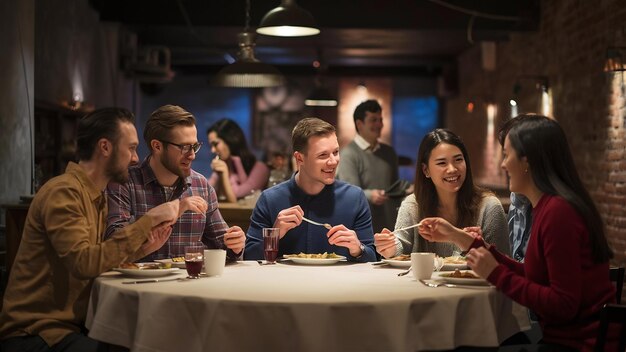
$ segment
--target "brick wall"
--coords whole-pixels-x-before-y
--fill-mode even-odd
[[[513,95],[513,86],[521,75],[548,77],[553,115],[562,125],[567,135],[580,175],[593,197],[605,220],[607,235],[615,253],[613,264],[626,266],[626,193],[625,90],[621,73],[603,73],[606,51],[609,46],[626,46],[626,6],[619,0],[585,1],[554,0],[542,2],[541,19],[538,31],[513,35],[508,42],[497,43],[496,69],[489,72],[481,69],[481,45],[476,45],[459,58],[459,95],[446,104],[446,127],[459,133],[468,146],[475,177],[485,183],[504,183],[501,172],[489,166],[494,156],[483,152],[485,145],[494,139],[487,134],[486,102],[496,104],[495,130],[511,113],[509,102]],[[521,89],[518,96],[519,112],[540,112],[540,91],[535,88],[533,79],[520,79]],[[467,101],[475,101],[476,107],[472,113],[466,112]]]

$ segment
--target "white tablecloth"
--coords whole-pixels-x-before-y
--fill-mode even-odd
[[[222,276],[193,280],[130,285],[121,283],[130,278],[104,275],[95,281],[86,322],[91,338],[128,347],[133,351],[342,351],[408,351],[450,349],[463,345],[476,346],[495,346],[514,333],[528,328],[528,320],[522,308],[491,287],[463,288],[427,288],[410,276],[398,277],[399,269],[361,264],[342,263],[330,266],[305,266],[292,264],[260,265],[255,262],[241,262],[226,267]]]

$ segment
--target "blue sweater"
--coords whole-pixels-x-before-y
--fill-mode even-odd
[[[303,222],[298,226],[288,231],[279,243],[279,256],[285,254],[334,252],[347,257],[351,261],[360,261],[364,262],[376,260],[370,211],[366,198],[361,189],[338,180],[324,188],[319,194],[312,196],[305,193],[295,183],[295,173],[291,179],[264,191],[257,202],[251,218],[251,223],[248,231],[244,257],[248,260],[256,260],[263,259],[264,255],[262,229],[272,227],[280,211],[298,204],[303,209],[305,217],[321,223],[328,223],[334,226],[342,224],[348,228],[355,231],[359,239],[365,246],[365,253],[358,259],[351,256],[347,248],[338,246],[330,245],[326,235],[328,231],[323,227]]]

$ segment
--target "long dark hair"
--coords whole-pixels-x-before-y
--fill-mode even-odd
[[[228,145],[231,154],[240,157],[245,171],[248,175],[256,162],[256,158],[253,153],[249,150],[245,136],[238,124],[232,120],[224,118],[214,123],[207,131],[207,135],[211,132],[215,132],[220,139]]]
[[[421,141],[419,149],[416,170],[414,193],[419,206],[418,213],[419,218],[438,216],[438,209],[440,204],[438,194],[435,186],[431,178],[426,177],[422,169],[422,165],[427,165],[432,151],[437,146],[442,143],[450,144],[459,148],[465,160],[466,168],[466,173],[465,180],[458,192],[457,199],[457,204],[458,216],[456,226],[461,227],[474,226],[482,198],[489,192],[475,185],[474,186],[469,157],[465,146],[459,137],[451,131],[444,129],[435,129],[427,134]]]
[[[565,134],[560,126],[556,121],[540,115],[522,115],[523,119],[512,125],[508,133],[509,142],[519,158],[526,157],[529,164],[532,178],[536,186],[541,192],[562,197],[581,215],[587,227],[590,236],[593,260],[597,263],[605,262],[613,257],[613,253],[605,237],[603,221],[591,197],[581,181],[574,163]]]

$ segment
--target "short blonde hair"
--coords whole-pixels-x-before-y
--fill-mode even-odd
[[[304,118],[297,123],[292,132],[292,145],[293,151],[297,151],[301,153],[305,152],[308,144],[308,140],[313,136],[324,136],[336,133],[335,127],[327,122],[317,118],[312,117],[310,118]]]

